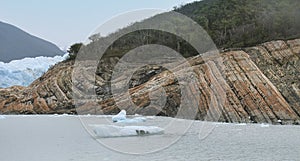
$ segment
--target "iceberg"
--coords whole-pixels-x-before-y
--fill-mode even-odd
[[[164,129],[154,126],[127,126],[107,125],[89,125],[93,127],[93,131],[97,137],[104,138],[115,137],[119,137],[138,136],[151,135],[162,134],[164,133]],[[113,116],[112,117],[112,122],[117,123],[136,123],[145,122],[146,118],[145,117],[141,117],[127,118],[126,116],[126,112],[125,110],[121,110],[117,115]]]
[[[145,122],[146,120],[146,118],[144,117],[137,117],[130,119],[126,117],[126,112],[125,110],[121,110],[118,114],[112,117],[112,121],[116,123],[132,123]]]
[[[123,121],[126,120],[126,111],[125,110],[121,110],[118,114],[112,117],[112,121],[115,122]]]
[[[265,127],[263,128],[268,127],[271,125],[263,123],[259,125],[261,126],[259,127]]]
[[[103,138],[118,137],[138,136],[139,136],[163,134],[165,130],[159,127],[151,126],[124,126],[106,125],[96,125],[94,129],[93,130],[97,137]]]
[[[120,120],[116,122],[118,123],[135,123],[142,122],[146,122],[146,118],[144,117],[134,117],[136,118],[128,119],[128,118],[124,120]]]

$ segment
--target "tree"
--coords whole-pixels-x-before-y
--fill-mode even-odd
[[[94,42],[98,41],[101,37],[100,33],[95,34],[91,35],[88,39],[92,41],[93,42]]]
[[[69,53],[70,59],[75,59],[77,54],[78,54],[78,53],[80,49],[83,45],[83,43],[76,43],[72,45],[71,45],[69,49],[66,51]]]

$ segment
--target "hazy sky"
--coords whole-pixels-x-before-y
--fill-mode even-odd
[[[30,33],[31,34],[52,42],[63,48],[72,44],[72,43],[84,41],[88,36],[92,32],[100,25],[111,18],[119,14],[130,11],[139,9],[152,8],[164,9],[169,10],[176,6],[177,6],[191,2],[194,0],[79,0],[5,0],[0,0],[0,21],[2,21],[16,26]]]

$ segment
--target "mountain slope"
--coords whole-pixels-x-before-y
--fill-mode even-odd
[[[249,122],[281,124],[300,124],[300,75],[299,71],[300,61],[300,39],[285,41],[273,41],[241,50],[221,53],[219,58],[212,58],[204,62],[199,55],[188,59],[193,68],[199,81],[198,87],[191,87],[191,93],[186,93],[190,97],[198,97],[198,111],[195,119],[214,121],[237,122]],[[76,113],[78,109],[81,114],[113,114],[119,111],[110,93],[107,83],[109,76],[103,75],[98,75],[96,79],[98,99],[97,104],[102,106],[95,109],[95,104],[83,103],[75,110],[72,98],[72,81],[71,77],[74,61],[65,61],[56,65],[40,78],[31,84],[28,88],[20,87],[13,87],[5,89],[0,89],[0,113],[9,114],[14,113],[21,114]],[[133,101],[138,107],[135,109],[125,106],[121,108],[128,109],[129,114],[139,113],[146,115],[151,115],[156,113],[157,109],[152,107],[148,107],[149,101],[148,93],[160,86],[164,87],[168,97],[166,105],[158,115],[162,115],[174,117],[178,111],[180,103],[180,92],[179,87],[168,71],[164,71],[158,66],[145,66],[131,78],[135,81],[131,81],[129,92]],[[119,58],[108,58],[101,63],[101,70],[112,70]],[[219,106],[217,100],[209,101],[210,96],[214,96],[219,99],[225,100],[224,106]],[[187,73],[179,67],[177,73],[184,76]],[[224,93],[224,98],[220,98],[220,93]],[[220,63],[224,64],[224,68],[220,68]],[[195,93],[195,89],[199,89],[200,93]],[[286,90],[285,87],[289,87],[290,85],[291,89]],[[284,77],[284,82],[279,80]],[[211,103],[217,106],[210,106]],[[252,56],[255,51],[256,56]],[[147,84],[152,84],[150,88]],[[92,77],[85,76],[87,79]],[[210,114],[209,111],[215,111]]]
[[[276,40],[286,40],[299,38],[300,34],[299,30],[300,26],[300,1],[290,0],[250,0],[246,1],[240,0],[203,0],[198,2],[194,2],[175,9],[175,11],[189,17],[199,24],[207,33],[213,41],[218,49],[226,49],[239,48],[253,46],[269,41]],[[187,41],[194,40],[196,35],[188,23],[182,23],[182,19],[170,12],[163,13],[133,24],[107,36],[108,37],[102,37],[96,41],[87,45],[87,48],[92,48],[110,41],[110,39],[127,31],[133,30],[134,31],[124,35],[112,44],[106,52],[108,56],[116,56],[121,57],[127,52],[139,46],[150,44],[159,44],[169,47],[187,57],[194,56],[202,53],[202,51],[199,54]],[[172,27],[176,23],[180,28],[180,32],[190,35],[185,39],[177,35],[162,31],[147,29],[140,31],[135,31],[135,29],[144,26],[148,26],[162,28],[165,26],[170,27],[169,30],[178,30]],[[205,37],[206,33],[203,33],[202,42],[208,42]],[[208,47],[202,50],[204,53],[209,48],[209,44],[203,46]],[[172,20],[172,24],[163,20]]]
[[[0,61],[5,62],[9,62],[12,60],[21,59],[27,57],[32,57],[43,56],[52,57],[58,55],[63,55],[64,53],[55,45],[49,42],[29,34],[16,27],[6,23],[0,22]]]
[[[234,48],[252,46],[268,41],[281,39],[284,40],[298,38],[300,35],[299,31],[300,25],[300,1],[290,0],[249,0],[245,1],[241,0],[204,0],[196,2],[188,4],[174,10],[191,18],[202,26],[212,38],[219,48]]]

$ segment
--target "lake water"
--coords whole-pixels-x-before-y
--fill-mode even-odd
[[[83,116],[82,117],[65,115],[63,116],[54,115],[50,116],[0,116],[0,161],[53,161],[57,160],[64,161],[146,161],[150,160],[159,161],[189,160],[187,161],[214,160],[300,160],[300,126],[291,126],[256,124],[234,124],[203,122],[197,121],[193,122],[189,121],[162,117],[148,117],[146,123],[139,123],[139,125],[156,125],[166,129],[165,133],[161,135],[129,137],[115,138],[94,138],[92,131],[93,125],[110,123],[110,116],[103,117]],[[179,128],[170,128],[170,121],[174,125],[178,125]],[[181,132],[183,126],[187,131]],[[128,153],[139,153],[137,155]]]

